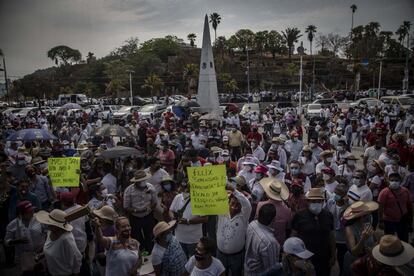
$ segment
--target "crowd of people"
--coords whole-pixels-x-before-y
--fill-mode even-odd
[[[332,270],[341,275],[414,275],[414,250],[410,242],[413,223],[414,183],[414,116],[396,106],[384,106],[374,108],[352,108],[344,112],[335,107],[326,108],[321,118],[307,122],[292,109],[283,112],[270,106],[259,113],[250,111],[242,117],[235,112],[226,113],[219,119],[200,121],[196,111],[179,120],[169,110],[160,117],[143,120],[136,114],[122,126],[103,123],[97,115],[84,113],[74,115],[36,113],[23,118],[12,115],[1,115],[0,168],[0,233],[4,254],[4,267],[17,266],[23,275],[228,275],[331,275]],[[225,165],[227,175],[228,215],[194,215],[191,206],[191,187],[187,174],[187,167]],[[49,157],[80,157],[80,179],[78,187],[54,187],[48,174]],[[9,140],[10,135],[25,128],[37,128],[49,131],[56,136],[56,140]],[[104,152],[121,147],[131,148],[131,155],[109,156]],[[103,133],[100,128],[112,128]],[[120,127],[129,131],[120,133]]]

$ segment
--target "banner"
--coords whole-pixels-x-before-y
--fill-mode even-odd
[[[226,170],[225,165],[210,165],[212,166],[196,167],[188,167],[187,171],[190,187],[190,192],[192,215],[216,215],[227,214],[229,211],[228,196],[225,188],[226,184]]]
[[[80,182],[80,157],[66,157],[62,158],[48,158],[48,170],[51,181],[54,187],[78,187]]]

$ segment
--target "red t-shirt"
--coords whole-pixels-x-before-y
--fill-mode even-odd
[[[401,187],[399,192],[393,192],[386,186],[379,194],[378,199],[378,203],[382,205],[383,209],[383,220],[388,221],[395,222],[399,222],[402,216],[408,212],[408,208],[411,208],[410,195],[409,190],[404,187]],[[400,207],[398,205],[397,200],[398,200]],[[402,209],[403,215],[401,212]],[[401,206],[401,211],[400,209]]]

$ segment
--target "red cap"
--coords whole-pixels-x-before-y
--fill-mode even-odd
[[[18,212],[23,214],[24,213],[29,213],[33,212],[33,207],[30,201],[26,200],[22,201],[20,201],[17,205],[17,210]]]
[[[335,175],[335,171],[330,167],[327,167],[323,169],[322,168],[321,172],[327,174],[334,176]]]
[[[266,166],[262,165],[259,165],[255,167],[254,172],[257,173],[261,173],[266,174],[268,172],[268,168]]]

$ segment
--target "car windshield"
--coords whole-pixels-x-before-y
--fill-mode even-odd
[[[321,109],[321,105],[319,104],[309,104],[308,107],[309,110],[316,110]]]
[[[122,112],[129,112],[131,108],[130,106],[125,106],[127,107],[122,107],[117,111]]]
[[[414,104],[414,99],[409,97],[401,97],[400,96],[399,101],[401,104],[402,105],[410,105]]]
[[[143,106],[140,110],[140,112],[152,112],[154,111],[156,106],[154,105],[147,105]]]
[[[378,101],[376,100],[366,100],[360,103],[363,103],[369,106],[373,106],[378,104]]]

